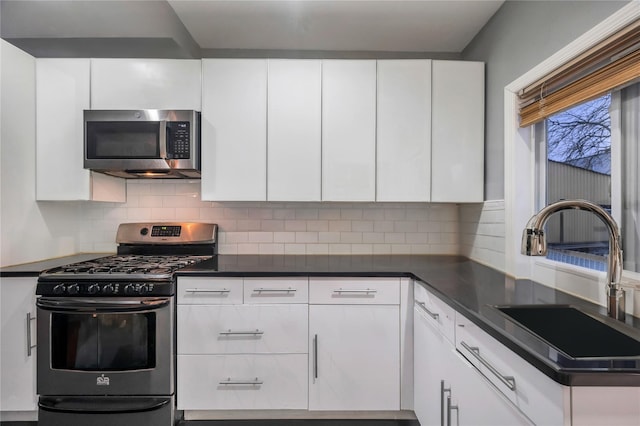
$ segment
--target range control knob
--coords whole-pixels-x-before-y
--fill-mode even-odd
[[[100,286],[97,284],[91,284],[88,288],[87,290],[89,294],[95,294],[99,292],[100,290]]]
[[[54,294],[62,294],[64,293],[66,289],[64,285],[65,284],[58,284],[54,286],[53,291]]]
[[[149,288],[148,288],[147,284],[141,284],[138,289],[138,293],[141,294],[145,294],[149,292]]]
[[[129,284],[125,285],[123,290],[125,295],[131,295],[135,293],[135,286],[132,284]]]
[[[74,295],[79,293],[79,287],[77,283],[73,283],[69,285],[68,284],[66,291],[67,289],[67,293],[71,295]],[[54,290],[55,292],[55,289]]]
[[[102,289],[102,293],[105,294],[113,294],[115,289],[114,290],[114,286],[111,284],[106,284]]]
[[[149,230],[147,227],[143,227],[140,231],[140,234],[144,236],[146,236],[148,234]]]

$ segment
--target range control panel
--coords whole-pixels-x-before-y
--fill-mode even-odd
[[[175,287],[172,282],[128,281],[62,281],[54,282],[38,283],[36,294],[48,296],[90,296],[94,297],[141,296],[168,296],[174,294]]]
[[[153,226],[151,232],[151,237],[179,237],[181,233],[181,226],[177,225],[178,226]],[[147,229],[146,227],[142,230]]]

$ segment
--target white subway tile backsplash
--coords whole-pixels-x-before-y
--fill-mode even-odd
[[[292,255],[361,254],[462,254],[495,258],[504,244],[504,205],[499,203],[468,205],[413,203],[352,203],[220,202],[200,201],[200,181],[140,181],[128,180],[127,185],[127,203],[80,203],[79,210],[78,246],[82,251],[115,250],[115,232],[119,223],[157,220],[214,222],[219,224],[219,252],[223,254],[288,254]]]
[[[301,231],[306,231],[307,229],[307,222],[303,220],[286,220],[285,223],[285,230],[288,231],[294,232]]]
[[[329,222],[329,231],[340,232],[351,232],[352,228],[352,222],[348,220],[335,220]]]
[[[307,221],[306,222],[306,227],[308,231],[312,231],[325,232],[329,230],[329,221],[327,220],[309,220]]]
[[[319,237],[318,232],[297,232],[296,231],[295,236],[296,243],[307,243],[305,244],[314,243],[319,243],[318,239]]]
[[[284,254],[291,255],[302,255],[306,254],[306,245],[304,244],[285,244],[284,250]]]

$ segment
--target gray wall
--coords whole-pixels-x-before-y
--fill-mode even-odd
[[[486,93],[485,200],[504,199],[504,87],[624,6],[629,1],[519,1],[507,0],[504,4],[462,53],[462,58],[466,60],[477,60],[486,62]]]

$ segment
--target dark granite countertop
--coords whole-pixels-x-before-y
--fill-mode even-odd
[[[36,277],[44,270],[61,266],[73,263],[86,261],[114,254],[115,253],[80,253],[78,254],[22,264],[8,266],[0,268],[0,277],[27,277],[31,276]]]
[[[640,359],[612,360],[578,360],[560,357],[547,343],[521,328],[498,312],[493,306],[508,305],[564,304],[578,307],[585,312],[601,316],[603,321],[640,341],[640,319],[628,316],[625,324],[606,318],[606,308],[529,280],[517,280],[498,271],[460,256],[407,256],[403,255],[335,256],[220,255],[215,259],[180,270],[177,275],[228,276],[336,276],[364,276],[377,277],[404,276],[417,279],[444,301],[476,324],[486,332],[557,382],[573,386],[640,386]]]
[[[606,318],[606,308],[529,280],[517,280],[498,271],[460,256],[411,255],[336,256],[220,255],[215,258],[180,270],[177,276],[227,276],[248,277],[267,276],[408,277],[418,280],[444,301],[500,342],[558,383],[574,386],[640,386],[640,359],[589,361],[558,358],[557,353],[550,346],[507,319],[496,310],[493,306],[506,305],[565,304],[576,306],[586,312],[602,316],[603,321],[640,341],[640,319],[628,316],[625,324]],[[62,265],[106,256],[113,253],[87,253],[30,263],[0,268],[0,277],[23,276],[37,277],[40,271]]]

